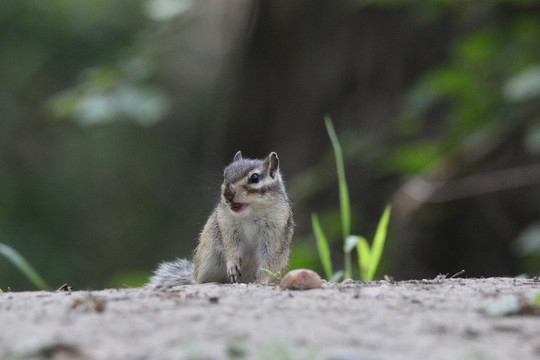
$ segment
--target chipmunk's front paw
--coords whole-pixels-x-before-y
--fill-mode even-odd
[[[232,284],[233,283],[239,283],[242,276],[241,272],[240,271],[240,265],[238,264],[234,264],[236,265],[229,266],[227,272],[229,278]]]

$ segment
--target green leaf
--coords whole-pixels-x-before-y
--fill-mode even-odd
[[[34,269],[16,250],[9,246],[2,243],[0,243],[0,254],[4,255],[7,259],[23,273],[27,278],[30,281],[39,289],[44,290],[50,289],[50,287],[39,275]]]
[[[430,142],[420,141],[413,144],[404,145],[400,145],[398,149],[388,155],[384,163],[390,170],[396,171],[407,174],[416,174],[437,162],[441,157],[442,151],[440,142]]]
[[[312,225],[313,229],[317,242],[317,247],[319,254],[320,259],[324,269],[327,279],[331,279],[333,275],[330,251],[327,239],[320,225],[319,219],[317,214],[312,214]]]
[[[370,249],[369,245],[367,241],[364,237],[360,237],[357,244],[358,260],[360,275],[362,281],[368,281],[368,275],[370,266],[371,258]]]
[[[360,237],[355,235],[351,235],[346,238],[345,244],[343,249],[345,253],[350,253],[356,246],[360,238]]]
[[[514,243],[515,248],[519,255],[524,256],[540,256],[540,222],[535,222],[530,225],[521,232],[518,236]]]
[[[503,89],[503,94],[506,100],[512,102],[521,102],[535,99],[540,97],[540,65],[535,65],[524,70],[508,80]]]
[[[333,274],[333,276],[329,278],[329,281],[336,282],[338,282],[343,276],[344,275],[344,271],[340,270]]]
[[[380,260],[382,254],[387,233],[387,229],[390,217],[391,209],[391,205],[387,205],[380,220],[377,228],[372,246],[370,262],[368,276],[367,276],[369,280],[372,280],[374,276]]]
[[[520,307],[518,298],[512,295],[510,296],[505,296],[497,299],[490,303],[486,310],[487,314],[494,317],[506,316],[514,314],[518,312]]]
[[[336,163],[339,187],[340,205],[342,225],[342,229],[344,246],[347,238],[350,234],[351,215],[349,194],[345,176],[344,164],[341,146],[336,134],[330,117],[326,114],[325,118],[325,122],[327,130],[329,136],[333,147]],[[352,278],[352,273],[351,254],[346,252],[345,253],[345,278]]]
[[[326,128],[332,144],[335,156],[339,187],[340,202],[342,222],[343,236],[345,240],[350,234],[350,222],[351,222],[349,194],[345,176],[343,156],[341,147],[330,118],[327,114],[325,120]]]
[[[145,7],[146,13],[148,17],[154,20],[161,21],[170,20],[189,11],[195,4],[195,0],[151,0],[145,2]]]

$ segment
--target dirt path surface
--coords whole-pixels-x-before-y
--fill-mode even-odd
[[[80,359],[323,359],[346,360],[391,359],[540,359],[540,317],[533,314],[506,316],[488,316],[485,309],[509,295],[517,297],[540,293],[540,279],[489,278],[485,279],[443,279],[397,282],[382,281],[366,283],[349,281],[341,284],[324,283],[322,289],[303,291],[280,291],[276,287],[255,285],[222,285],[212,284],[185,286],[164,290],[134,289],[117,289],[97,291],[0,293],[0,359]]]

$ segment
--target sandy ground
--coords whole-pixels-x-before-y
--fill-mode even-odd
[[[114,289],[98,291],[0,293],[0,359],[234,359],[311,359],[356,360],[383,359],[540,359],[540,316],[531,313],[508,316],[489,316],[485,309],[509,295],[517,297],[540,293],[540,280],[503,278],[475,279],[438,279],[397,282],[382,281],[366,283],[349,281],[340,284],[324,283],[322,289],[303,291],[281,291],[274,286],[209,284],[185,286],[163,290],[135,289]]]

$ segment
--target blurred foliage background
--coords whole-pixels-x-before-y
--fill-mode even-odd
[[[83,0],[3,0],[0,7],[0,241],[19,250],[53,286],[69,283],[75,289],[141,285],[158,262],[191,255],[201,228],[218,199],[222,170],[239,148],[248,157],[262,157],[277,150],[294,204],[297,227],[290,266],[321,270],[310,225],[311,212],[316,211],[333,242],[336,270],[342,267],[337,181],[331,148],[322,119],[330,113],[344,149],[353,213],[353,233],[371,237],[386,202],[394,204],[390,232],[380,274],[391,274],[397,279],[428,277],[465,270],[465,276],[539,275],[540,261],[540,6],[536,1],[516,0],[497,1],[329,0]],[[26,290],[33,287],[7,260],[0,258],[0,289]]]

